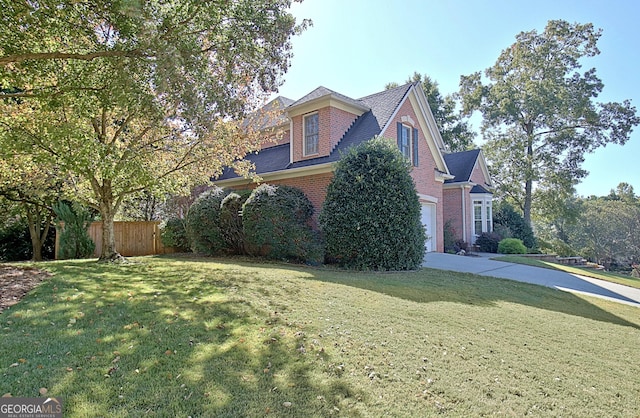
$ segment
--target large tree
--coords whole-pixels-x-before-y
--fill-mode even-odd
[[[502,52],[493,66],[485,70],[483,78],[480,72],[461,77],[461,93],[465,113],[480,110],[483,116],[483,132],[487,141],[484,147],[501,191],[522,208],[527,223],[531,223],[532,198],[535,183],[543,184],[547,190],[559,189],[566,194],[588,173],[581,168],[585,154],[609,143],[623,144],[628,140],[633,127],[640,122],[635,109],[628,100],[621,102],[600,103],[595,100],[604,87],[593,68],[581,73],[582,59],[600,54],[596,44],[602,32],[589,24],[573,24],[560,20],[551,20],[541,34],[536,31],[523,32],[516,36],[516,42]]]
[[[420,83],[426,97],[435,120],[439,128],[444,142],[452,152],[464,151],[474,147],[474,141],[475,133],[466,119],[458,110],[458,100],[457,95],[451,94],[444,96],[440,92],[438,83],[430,78],[427,74],[422,75],[415,71],[412,76],[407,79],[406,83]],[[387,89],[397,87],[399,83],[391,82],[384,87]]]
[[[3,112],[15,105],[9,98],[19,98],[34,109],[31,117],[3,118],[0,122],[12,147],[39,159],[55,162],[74,189],[74,196],[99,211],[104,225],[101,260],[118,258],[113,231],[113,220],[126,196],[142,191],[175,190],[209,178],[257,148],[262,138],[237,122],[269,93],[275,91],[289,65],[292,35],[305,28],[307,21],[298,26],[288,10],[292,0],[238,0],[233,2],[192,0],[160,1],[107,1],[79,2],[72,0],[45,1],[34,2],[1,1],[0,7],[3,29],[0,33],[0,83]]]

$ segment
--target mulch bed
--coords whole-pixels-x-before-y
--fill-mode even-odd
[[[0,265],[0,314],[4,310],[20,301],[26,294],[40,283],[50,277],[50,273],[31,267],[20,267],[5,265]]]

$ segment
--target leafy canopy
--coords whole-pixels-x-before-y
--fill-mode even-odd
[[[603,82],[597,77],[595,68],[580,72],[584,59],[600,54],[596,44],[602,32],[589,24],[573,24],[560,20],[551,20],[541,34],[536,31],[522,32],[516,36],[516,42],[502,52],[493,66],[485,70],[483,78],[480,72],[461,77],[460,90],[464,111],[469,113],[478,110],[482,113],[486,155],[492,163],[493,173],[500,192],[514,202],[523,210],[525,220],[530,223],[533,189],[534,183],[566,193],[587,174],[581,167],[585,154],[610,143],[625,144],[632,130],[640,121],[630,101],[603,103],[594,101],[603,89]]]
[[[280,84],[291,57],[290,37],[305,28],[308,22],[297,25],[288,10],[292,0],[241,0],[230,2],[205,2],[194,0],[125,2],[60,0],[35,2],[2,2],[0,13],[4,26],[0,36],[0,100],[0,123],[10,147],[31,154],[35,160],[46,161],[57,165],[61,177],[69,180],[74,197],[99,210],[105,226],[102,259],[116,254],[112,230],[113,218],[127,196],[145,190],[155,192],[187,190],[191,185],[204,182],[227,166],[234,165],[245,174],[250,166],[237,161],[260,146],[261,136],[238,122]],[[29,105],[17,109],[16,99]]]
[[[409,77],[406,82],[409,83],[420,83],[429,104],[430,109],[439,128],[444,142],[449,148],[450,152],[456,152],[468,150],[474,148],[474,138],[476,134],[472,129],[468,121],[457,111],[458,103],[458,99],[457,95],[449,95],[443,96],[440,92],[438,83],[430,78],[427,74],[423,75],[415,71],[413,76]],[[398,83],[389,83],[384,87],[387,89],[397,87]]]

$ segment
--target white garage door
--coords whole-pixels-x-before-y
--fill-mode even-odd
[[[436,208],[435,204],[422,203],[421,210],[421,221],[425,228],[426,232],[428,238],[425,245],[425,252],[431,252],[436,250],[436,232],[435,228],[436,222],[435,220]]]

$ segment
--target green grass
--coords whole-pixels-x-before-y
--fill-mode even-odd
[[[640,279],[632,277],[627,275],[619,274],[591,268],[583,267],[570,266],[562,264],[542,261],[526,257],[507,255],[509,256],[504,256],[494,257],[495,260],[515,263],[564,271],[570,273],[598,279],[620,284],[640,289]]]
[[[122,266],[99,265],[88,261],[70,261],[41,264],[55,274],[18,304],[0,314],[0,392],[23,397],[38,396],[38,389],[47,387],[49,396],[62,396],[66,417],[123,416],[193,417],[198,416],[435,416],[530,415],[545,416],[609,416],[636,417],[640,408],[640,310],[634,307],[517,282],[427,269],[403,274],[354,273],[234,260],[157,257],[133,259],[136,263]]]

